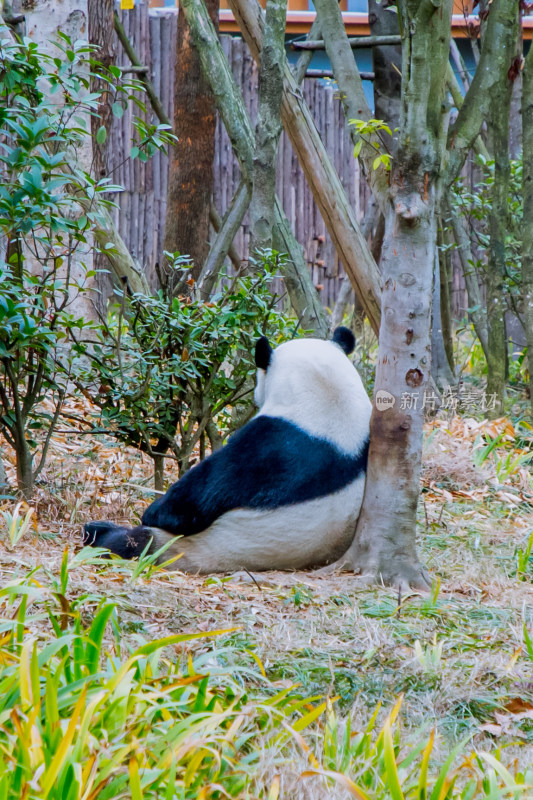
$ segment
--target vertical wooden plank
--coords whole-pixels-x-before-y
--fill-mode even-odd
[[[129,235],[129,242],[132,254],[134,258],[138,258],[138,244],[137,240],[138,232],[139,195],[137,191],[132,191],[130,195],[130,217],[129,222],[130,226]]]
[[[155,92],[159,98],[161,95],[161,30],[162,21],[160,17],[150,17],[150,34],[151,68],[150,73]],[[152,161],[152,178],[151,187],[156,198],[159,198],[161,184],[160,180],[161,164],[161,154],[157,152]]]

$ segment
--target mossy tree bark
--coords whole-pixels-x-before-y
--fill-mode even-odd
[[[378,270],[367,243],[363,236],[340,180],[320,138],[312,117],[287,62],[284,57],[284,83],[282,103],[282,121],[297,155],[309,185],[339,257],[366,312],[372,326],[377,332],[379,324],[379,297],[381,281]],[[259,62],[263,38],[264,14],[257,0],[229,0],[229,4],[254,59]]]
[[[514,0],[493,0],[482,28],[483,33],[480,58],[472,81],[462,103],[459,100],[457,118],[448,130],[446,160],[444,167],[444,181],[449,187],[458,175],[471,149],[477,149],[476,141],[482,126],[489,114],[492,94],[498,91],[498,87],[506,80],[508,71],[511,65],[503,45],[507,39],[510,26],[514,26],[514,20],[519,4]]]
[[[511,101],[513,84],[510,75],[511,64],[517,55],[519,10],[518,4],[509,2],[507,13],[502,19],[498,56],[507,74],[491,88],[489,101],[488,132],[494,154],[494,180],[492,188],[492,204],[488,223],[490,240],[488,255],[486,287],[488,346],[486,355],[488,371],[487,394],[495,398],[493,416],[501,416],[503,409],[507,372],[507,339],[505,317],[507,306],[505,294],[506,259],[505,241],[507,232],[508,198],[510,174],[509,129]]]
[[[279,137],[282,129],[281,116],[281,104],[283,85],[283,65],[285,54],[285,24],[287,5],[287,0],[267,0],[265,19],[264,38],[259,70],[258,95],[258,104],[253,171],[253,186],[250,210],[251,230],[251,255],[255,251],[272,247],[272,236],[274,221],[276,171],[276,159]]]
[[[316,0],[315,5],[327,54],[330,61],[337,84],[346,119],[354,119],[367,120],[372,119],[374,115],[367,102],[359,72],[355,61],[354,54],[347,37],[341,11],[336,0]],[[377,201],[384,213],[388,204],[389,178],[388,173],[383,169],[374,170],[373,165],[376,155],[376,148],[384,150],[384,142],[377,134],[365,136],[361,139],[355,127],[351,125],[350,134],[354,144],[361,142],[361,147],[359,159],[368,182]]]
[[[181,6],[187,17],[194,43],[199,53],[203,70],[214,94],[216,104],[239,164],[244,182],[250,187],[252,181],[254,138],[249,118],[241,95],[234,80],[228,63],[206,10],[203,0],[182,0]],[[304,328],[313,332],[319,337],[327,336],[328,327],[324,311],[312,282],[301,248],[295,238],[277,196],[274,210],[275,218],[273,241],[276,249],[289,255],[289,259],[281,269],[291,303]]]
[[[530,377],[529,381],[531,412],[533,417],[533,46],[526,57],[523,72],[522,117],[523,170],[522,179],[523,201],[522,271],[522,292],[524,307],[524,321],[528,351]]]

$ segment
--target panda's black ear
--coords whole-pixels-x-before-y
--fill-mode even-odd
[[[273,351],[266,337],[262,336],[256,343],[255,350],[255,365],[260,369],[267,370],[271,362],[272,355]]]
[[[335,329],[332,340],[335,343],[340,346],[346,355],[350,355],[355,349],[355,337],[351,330],[344,326],[340,326]]]

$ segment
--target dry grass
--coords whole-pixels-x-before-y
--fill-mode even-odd
[[[75,593],[94,593],[118,600],[122,624],[133,637],[154,638],[174,633],[238,627],[215,647],[234,646],[227,658],[259,659],[271,681],[280,686],[299,683],[304,694],[337,696],[341,715],[351,718],[353,731],[363,730],[377,704],[382,703],[381,719],[388,713],[399,695],[404,694],[401,722],[408,738],[437,727],[436,751],[443,760],[454,743],[469,736],[473,747],[486,750],[505,745],[504,762],[527,764],[533,761],[533,665],[524,640],[524,627],[533,632],[533,599],[532,572],[520,574],[518,557],[533,529],[531,482],[527,466],[520,462],[502,481],[502,461],[509,453],[520,454],[516,432],[506,420],[484,425],[458,419],[429,425],[423,499],[419,514],[419,552],[436,580],[432,596],[397,597],[390,589],[364,586],[355,576],[270,573],[255,576],[258,585],[217,576],[208,579],[180,574],[157,574],[131,582],[129,575],[110,563],[77,565],[70,573],[70,590]],[[37,565],[57,573],[65,547],[79,549],[81,523],[92,518],[136,521],[151,496],[147,491],[149,461],[136,452],[65,429],[54,440],[48,466],[37,491],[35,532],[21,541],[14,552],[0,542],[0,571],[3,583]],[[297,798],[324,797],[322,785],[299,777],[308,764],[307,757],[296,744],[293,761],[284,767],[284,797]],[[501,445],[480,464],[481,435],[502,435]],[[186,651],[209,654],[212,643],[188,642]],[[265,750],[262,769],[268,784],[273,768]],[[315,750],[320,753],[321,735],[317,727]]]

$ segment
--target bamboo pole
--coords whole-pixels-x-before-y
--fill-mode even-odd
[[[370,48],[379,45],[394,45],[401,44],[401,35],[390,35],[388,36],[348,37],[348,43],[353,48]],[[326,46],[324,40],[307,40],[303,41],[295,41],[291,43],[291,48],[297,50],[325,50]]]

